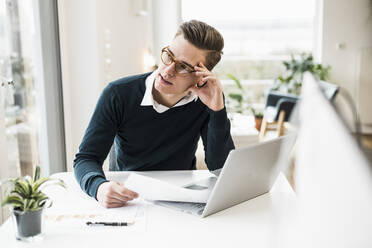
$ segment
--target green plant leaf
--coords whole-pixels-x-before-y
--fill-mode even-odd
[[[228,96],[233,99],[239,102],[240,104],[242,102],[243,98],[241,94],[232,93],[231,92]]]
[[[10,193],[10,194],[15,195],[16,195],[22,198],[26,198],[28,196],[26,195],[25,195],[22,193],[18,191],[14,190],[13,189]]]
[[[40,201],[39,205],[41,208],[45,207],[45,205],[47,202],[47,200],[45,200],[41,202]],[[51,201],[49,201],[49,206],[47,206],[48,208],[52,206],[53,204],[53,202]]]
[[[28,197],[29,197],[31,192],[29,192],[29,188],[26,182],[24,181],[26,180],[17,180],[14,185],[15,185],[15,189],[14,190],[18,192],[22,193],[23,197],[27,198]]]
[[[45,178],[42,178],[36,181],[35,182],[32,188],[33,188],[33,192],[34,191],[38,190],[40,186],[48,181],[49,181],[52,179],[48,177],[43,177]]]
[[[238,79],[233,75],[231,73],[227,73],[229,74],[226,74],[228,78],[232,79],[240,90],[243,90],[243,88],[239,80],[240,79]]]
[[[27,186],[29,195],[31,198],[32,192],[33,194],[33,189],[31,183],[28,181],[26,181]]]
[[[33,191],[32,195],[30,196],[33,198],[37,198],[41,196],[46,195],[44,193],[38,190],[37,191]]]
[[[23,211],[24,212],[26,211],[29,210],[28,207],[28,205],[30,201],[31,200],[27,198],[24,200]]]
[[[39,180],[39,178],[40,180],[41,170],[40,166],[36,166],[34,176],[34,180],[33,178],[34,182],[35,182]]]
[[[44,195],[42,196],[41,196],[37,198],[37,202],[41,202],[46,200],[50,198],[45,195]]]
[[[35,200],[33,199],[27,199],[28,201],[26,208],[28,210],[32,210],[35,203]]]
[[[66,188],[66,187],[63,181],[62,180],[48,177],[43,177],[45,178],[42,178],[35,182],[32,188],[33,188],[33,191],[35,191],[39,189],[44,183],[53,181],[55,181],[51,184],[48,185],[57,184],[65,188]]]
[[[14,195],[8,195],[2,202],[2,206],[9,205],[13,205],[15,207],[19,207],[21,208],[24,204],[24,203],[21,197]]]

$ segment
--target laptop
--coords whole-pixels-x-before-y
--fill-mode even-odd
[[[201,217],[205,217],[233,206],[261,195],[269,192],[277,177],[280,172],[282,159],[279,159],[282,144],[287,146],[285,151],[289,151],[288,146],[292,147],[295,140],[295,135],[288,135],[273,140],[260,143],[244,148],[230,151],[223,168],[212,172],[215,175],[203,180],[189,183],[183,186],[184,188],[204,191],[209,189],[210,193],[206,202],[207,203],[180,202],[156,200],[151,202],[155,204]]]

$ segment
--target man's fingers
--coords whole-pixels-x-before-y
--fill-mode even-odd
[[[123,193],[127,196],[131,197],[132,199],[137,198],[138,198],[139,195],[137,195],[139,194],[126,188],[124,188],[122,192]]]
[[[198,82],[196,86],[197,88],[201,88],[205,86],[206,86],[206,85],[208,81],[206,80],[204,81],[202,80]]]
[[[133,199],[138,197],[138,194],[123,187],[123,185],[117,182],[109,181],[110,182],[105,182],[100,185],[97,191],[97,199],[100,203],[102,205],[107,208],[118,207],[120,207],[125,206],[128,201],[133,200]]]
[[[205,76],[203,77],[211,75],[212,73],[208,71],[203,71],[205,70],[201,71],[198,71],[194,72],[196,76]]]
[[[211,75],[211,76],[204,77],[198,82],[198,86],[199,85],[205,84],[207,81],[210,82],[215,83],[216,82],[216,78],[215,77]]]
[[[113,199],[113,201],[124,202],[128,202],[126,201],[134,200],[132,198],[118,194],[118,193],[115,192],[108,197],[111,199]]]
[[[120,200],[116,199],[118,198],[108,197],[106,200],[106,205],[111,204],[123,204],[129,201],[125,200],[127,201]]]
[[[208,71],[209,71],[202,62],[199,62],[198,67],[200,67]]]
[[[100,200],[100,204],[107,208],[114,207],[118,207],[125,206],[127,202],[127,200],[124,201],[116,198],[111,195],[106,195],[105,197]]]
[[[208,67],[207,69],[201,61],[198,65],[194,66],[194,70],[202,72],[201,71],[211,72],[208,70]]]
[[[114,202],[110,202],[112,203],[109,203],[105,206],[108,208],[114,208],[123,207],[127,205],[127,203],[125,202],[118,202],[120,203]]]
[[[138,193],[137,193],[126,188],[120,184],[117,184],[115,188],[115,192],[122,196],[127,197],[133,199],[138,197]]]

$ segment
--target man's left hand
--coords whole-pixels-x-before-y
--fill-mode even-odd
[[[203,103],[210,109],[214,111],[219,111],[224,108],[224,104],[222,91],[222,87],[221,83],[218,78],[201,63],[193,68],[196,72],[193,73],[199,78],[200,78],[196,85],[194,85],[188,89],[198,96]]]

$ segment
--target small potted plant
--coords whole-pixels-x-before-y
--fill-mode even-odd
[[[51,207],[52,201],[41,190],[46,186],[53,184],[56,184],[65,187],[65,185],[63,181],[59,179],[55,179],[48,177],[41,178],[40,167],[36,166],[35,172],[33,178],[29,176],[6,180],[5,183],[9,183],[11,185],[10,192],[6,194],[5,198],[2,203],[2,206],[8,205],[11,206],[11,213],[16,229],[16,238],[19,240],[29,241],[38,236],[42,233],[42,213],[45,207]]]
[[[262,123],[263,117],[263,112],[257,110],[252,107],[251,110],[255,118],[255,128],[259,131],[260,131]]]
[[[254,115],[255,121],[255,127],[259,132],[260,130],[263,117],[263,112],[258,110],[254,108],[252,103],[245,92],[243,87],[239,80],[235,76],[231,74],[227,74],[228,77],[235,82],[235,84],[237,87],[239,92],[231,93],[228,94],[228,97],[233,101],[232,105],[231,102],[229,107],[231,111],[242,114],[246,113],[248,111]]]

